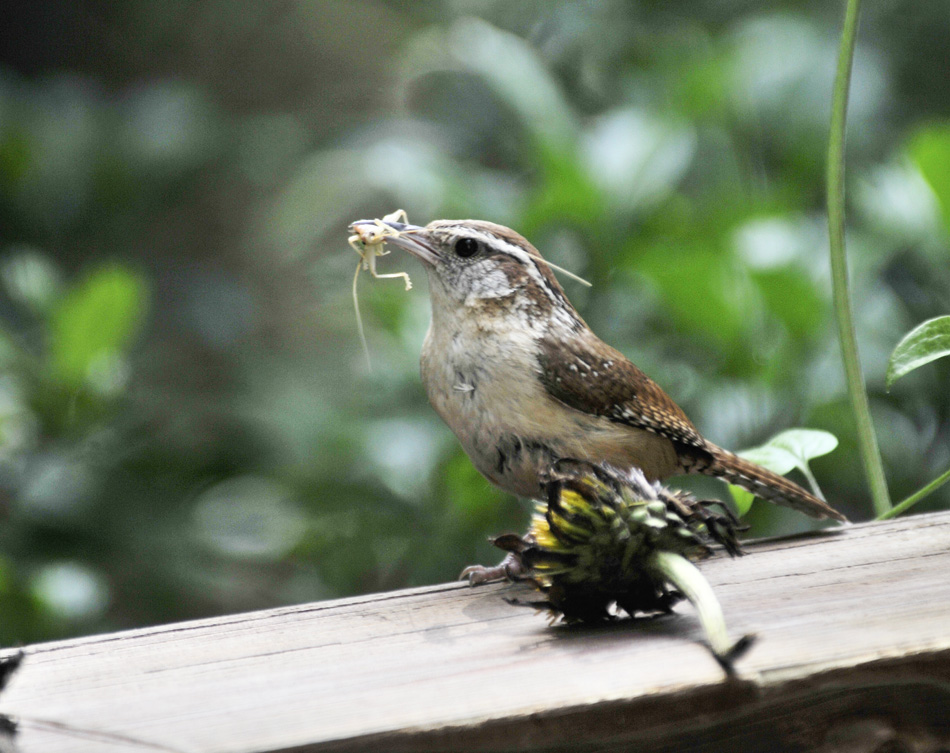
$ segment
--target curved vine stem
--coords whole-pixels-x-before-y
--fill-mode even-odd
[[[901,502],[892,508],[877,516],[876,520],[885,520],[898,516],[935,491],[948,482],[950,482],[950,470],[947,471]]]
[[[860,0],[847,0],[834,87],[827,164],[827,201],[834,308],[849,394],[855,419],[860,452],[868,482],[875,511],[878,516],[885,514],[892,508],[879,449],[870,413],[858,351],[849,286],[845,241],[845,221],[844,154],[847,109],[852,66],[857,31]]]

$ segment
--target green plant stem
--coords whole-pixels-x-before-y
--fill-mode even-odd
[[[799,467],[799,468],[809,483],[812,493],[817,497],[823,500],[825,499],[816,479],[807,463],[806,463]]]
[[[892,508],[884,512],[877,516],[876,520],[885,520],[898,516],[935,491],[950,480],[950,468],[948,470],[925,486]]]
[[[827,197],[834,308],[849,394],[855,419],[860,453],[870,489],[874,509],[879,517],[892,508],[888,491],[881,457],[870,413],[858,351],[849,286],[845,241],[845,222],[844,153],[847,107],[858,20],[860,0],[847,0],[844,24],[841,39],[833,96],[827,167]]]
[[[712,649],[717,656],[727,657],[735,645],[728,637],[723,612],[714,592],[698,568],[681,555],[663,550],[658,550],[652,554],[650,564],[681,592],[695,607]]]

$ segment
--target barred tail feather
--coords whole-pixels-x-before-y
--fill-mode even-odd
[[[754,494],[758,497],[777,504],[789,507],[815,518],[828,518],[847,523],[847,518],[823,501],[792,481],[708,442],[707,448],[712,455],[712,463],[705,467],[693,467],[691,471],[719,477]]]

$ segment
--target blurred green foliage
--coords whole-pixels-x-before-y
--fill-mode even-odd
[[[396,254],[379,261],[383,270],[409,269],[418,287],[363,280],[362,301],[376,372],[364,372],[348,289],[356,258],[346,245],[346,223],[404,208],[417,223],[440,217],[476,217],[514,226],[556,262],[592,280],[594,288],[564,285],[593,328],[661,382],[713,442],[747,448],[792,425],[831,431],[841,447],[810,464],[828,499],[854,519],[870,517],[830,314],[823,171],[840,8],[822,3],[633,3],[621,0],[366,2],[16,2],[8,7],[0,61],[0,641],[8,644],[451,579],[467,564],[494,559],[486,535],[525,528],[527,508],[481,480],[425,401],[416,363],[429,316],[422,271]],[[950,466],[950,365],[942,358],[884,391],[886,360],[905,331],[950,309],[950,94],[939,61],[950,58],[950,20],[943,0],[900,1],[866,7],[856,56],[849,124],[849,242],[861,349],[889,482],[897,500]],[[803,530],[812,522],[787,511],[754,504],[752,534]],[[724,497],[726,489],[712,480],[687,479],[694,489]],[[950,502],[946,486],[919,507],[932,510]]]

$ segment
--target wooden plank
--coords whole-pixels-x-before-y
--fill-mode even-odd
[[[474,589],[455,583],[26,647],[25,660],[0,697],[0,712],[18,720],[17,749],[23,753],[166,751],[222,753],[345,750],[658,750],[874,750],[860,745],[871,739],[914,747],[887,749],[938,750],[950,739],[950,512],[858,526],[821,534],[755,543],[743,559],[711,559],[701,566],[720,597],[732,634],[756,633],[759,639],[729,682],[701,642],[703,635],[688,604],[675,615],[596,628],[549,627],[542,616],[502,601],[524,586],[495,585]]]

